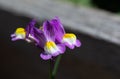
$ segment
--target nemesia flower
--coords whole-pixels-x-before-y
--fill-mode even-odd
[[[43,24],[43,31],[39,30],[37,31],[40,32],[41,32],[42,36],[40,35],[38,36],[41,41],[40,44],[41,42],[43,46],[40,47],[43,47],[44,50],[45,51],[40,54],[40,57],[45,60],[51,59],[51,58],[60,54],[63,54],[65,51],[65,45],[60,43],[56,43],[55,40],[55,32],[54,28],[50,23],[49,21],[45,21]]]
[[[21,27],[17,28],[14,34],[11,34],[12,40],[11,38],[12,41],[21,40],[27,40],[25,41],[30,42],[34,41],[38,42],[38,41],[34,36],[34,34],[33,29],[36,22],[37,21],[33,20],[27,25],[27,28],[25,29]]]
[[[43,24],[43,26],[39,28],[39,29],[35,27],[36,20],[35,22],[34,18],[32,21],[31,20],[25,29],[20,27],[21,28],[17,28],[14,34],[12,34],[11,33],[12,41],[21,40],[25,40],[25,41],[34,43],[35,45],[41,49],[42,49],[42,53],[40,53],[40,57],[45,60],[52,59],[54,57],[58,56],[59,54],[63,54],[65,52],[66,48],[65,46],[69,47],[70,49],[74,49],[75,45],[76,47],[80,47],[81,43],[80,42],[76,37],[75,34],[71,33],[66,33],[63,27],[63,26],[60,21],[58,17],[55,17],[55,18],[49,21],[45,21]]]
[[[71,49],[74,49],[75,46],[78,47],[82,46],[81,45],[80,41],[77,39],[75,34],[71,33],[66,33],[61,22],[58,17],[56,17],[49,22],[54,26],[56,35],[56,40],[59,41],[59,42],[64,44]]]
[[[11,34],[12,40],[13,41],[19,40],[23,39],[21,40],[26,40],[27,42],[31,42],[35,43],[35,45],[39,47],[39,48],[43,50],[43,51],[40,55],[41,58],[45,60],[52,59],[52,57],[54,57],[65,52],[65,45],[60,43],[56,43],[55,40],[55,31],[53,27],[50,23],[49,21],[45,21],[43,24],[43,25],[42,29],[39,29],[35,27],[34,28],[35,22],[36,24],[35,20],[32,20],[27,26],[24,30],[24,28],[17,28],[14,34]]]

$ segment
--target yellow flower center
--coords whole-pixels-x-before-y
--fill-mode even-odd
[[[55,48],[56,46],[56,44],[52,41],[48,41],[45,46],[46,46],[47,49]]]
[[[62,41],[62,43],[69,43],[70,45],[75,44],[76,40],[76,38],[75,34],[71,33],[67,33],[65,34],[64,35]]]
[[[25,35],[26,33],[26,32],[24,28],[17,28],[15,32],[15,34],[21,34]]]
[[[64,34],[63,38],[69,38],[76,39],[76,36],[74,34],[70,33],[65,33],[67,34]]]

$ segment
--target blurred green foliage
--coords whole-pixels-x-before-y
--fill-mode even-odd
[[[91,2],[91,0],[65,0],[63,1],[68,1],[74,3],[75,5],[79,5],[88,6],[93,6]]]
[[[90,7],[95,7],[96,8],[105,10],[110,12],[119,14],[120,16],[120,7],[119,0],[112,0],[108,1],[104,0],[63,0],[61,1],[69,2],[75,5],[76,6],[83,5],[81,6]]]

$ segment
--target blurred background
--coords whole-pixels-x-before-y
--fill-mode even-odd
[[[119,14],[120,10],[119,0],[0,0],[0,44],[1,42],[0,49],[0,55],[1,53],[0,62],[1,60],[0,66],[1,74],[0,79],[48,79],[49,77],[49,61],[45,61],[40,58],[39,55],[41,50],[33,45],[21,40],[20,41],[12,42],[9,34],[14,33],[14,32],[17,27],[23,27],[25,28],[29,21],[34,17],[37,21],[36,27],[37,27],[41,26],[43,21],[46,19],[51,19],[55,16],[59,16],[67,32],[71,32],[76,34],[77,38],[81,41],[82,45],[80,48],[76,48],[73,50],[67,49],[61,60],[56,78],[57,79],[120,79],[120,18]]]
[[[119,13],[120,11],[120,6],[119,5],[120,1],[118,0],[62,0],[65,1],[70,2],[76,5],[81,5],[90,7],[94,7],[100,9],[106,10],[113,13]]]

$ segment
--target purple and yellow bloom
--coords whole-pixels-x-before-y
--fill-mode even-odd
[[[38,41],[34,36],[34,34],[33,29],[36,22],[35,20],[32,20],[27,26],[25,29],[21,27],[17,28],[15,32],[12,34],[11,35],[12,40],[11,38],[12,41],[21,40],[26,40],[28,42],[34,42],[32,41],[38,42]]]
[[[36,22],[35,20],[32,20],[27,26],[25,29],[20,27],[21,28],[17,28],[14,34],[11,34],[12,40],[12,41],[21,40],[26,40],[27,42],[31,42],[35,43],[35,45],[39,47],[39,48],[43,50],[43,51],[40,55],[41,58],[45,60],[52,59],[52,57],[54,57],[65,52],[65,45],[60,43],[56,43],[55,40],[55,30],[53,26],[51,25],[49,21],[45,21],[43,24],[43,29],[39,29],[34,26]]]
[[[43,50],[43,51],[40,55],[41,58],[45,60],[52,59],[54,57],[58,56],[59,54],[63,54],[65,52],[66,48],[65,46],[69,47],[70,49],[74,49],[75,46],[79,47],[81,45],[80,41],[76,38],[75,34],[71,33],[66,33],[61,22],[60,21],[58,17],[55,17],[55,18],[49,21],[45,21],[43,24],[42,29],[39,29],[35,27],[35,25],[36,21],[34,19],[29,23],[25,29],[20,27],[21,28],[17,28],[14,34],[11,34],[12,40],[12,41],[21,40],[25,40],[25,41],[34,43],[36,46]]]
[[[80,41],[77,39],[75,34],[71,33],[66,33],[60,20],[58,17],[56,17],[49,22],[54,26],[55,30],[56,36],[55,36],[57,41],[63,44],[64,44],[71,49],[74,49],[75,46],[78,47],[82,46],[81,45]]]
[[[37,38],[39,39],[40,43],[38,45],[43,49],[45,50],[40,54],[40,56],[41,58],[45,60],[51,59],[51,58],[56,56],[60,54],[63,54],[65,51],[65,45],[60,43],[56,43],[55,40],[55,30],[53,26],[51,25],[49,21],[45,21],[43,24],[43,29],[41,30],[35,29],[37,33],[35,34],[37,34],[36,37]]]

